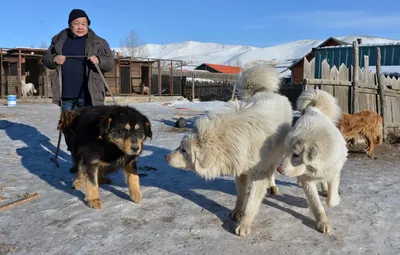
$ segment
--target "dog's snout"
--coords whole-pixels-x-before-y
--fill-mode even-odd
[[[168,155],[165,155],[165,159],[168,161],[170,161],[171,157],[170,154],[166,154]]]
[[[140,148],[138,144],[132,144],[131,149],[131,150],[136,152],[139,151]]]

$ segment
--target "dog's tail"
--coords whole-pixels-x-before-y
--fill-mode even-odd
[[[337,99],[327,92],[322,90],[316,89],[307,88],[306,90],[302,92],[297,101],[297,109],[300,111],[307,111],[308,109],[315,108],[319,109],[322,113],[329,117],[335,124],[340,120],[342,116],[342,112],[340,107],[338,104]]]
[[[258,92],[264,91],[273,93],[279,91],[280,82],[280,78],[274,68],[267,66],[268,65],[258,64],[260,65],[255,65],[244,69],[240,74],[238,83],[240,89],[244,90],[244,97],[250,97],[254,95]]]

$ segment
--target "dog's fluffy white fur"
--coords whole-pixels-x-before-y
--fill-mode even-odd
[[[274,193],[278,192],[275,184],[274,173],[283,155],[283,141],[290,129],[292,120],[292,109],[288,98],[275,93],[279,88],[279,78],[273,70],[264,66],[254,66],[242,71],[239,80],[239,84],[245,91],[244,101],[228,103],[226,109],[201,117],[196,121],[194,129],[183,138],[179,147],[165,157],[169,164],[174,167],[186,170],[193,170],[206,179],[212,179],[222,175],[228,175],[236,177],[237,199],[235,209],[230,213],[231,218],[239,222],[235,234],[242,236],[249,234],[253,220],[259,210],[260,205],[268,189]]]
[[[36,91],[35,87],[33,83],[25,83],[25,81],[23,80],[20,82],[22,83],[21,88],[22,93],[22,97],[25,97],[29,95],[34,95],[32,94],[37,93],[37,89]]]
[[[342,113],[336,99],[327,92],[320,90],[310,89],[306,89],[300,96],[297,102],[297,109],[304,112],[292,128],[285,140],[285,151],[283,159],[278,169],[282,174],[291,177],[297,177],[304,191],[311,209],[316,219],[317,229],[325,234],[330,231],[331,227],[323,207],[319,198],[316,184],[321,182],[326,189],[327,186],[327,203],[329,207],[333,207],[339,204],[340,200],[339,192],[338,188],[339,186],[341,170],[347,159],[347,152],[346,142],[336,125],[337,121],[341,118]]]

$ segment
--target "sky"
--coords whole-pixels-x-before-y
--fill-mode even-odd
[[[201,1],[179,0],[108,0],[84,1],[16,0],[12,1],[3,0],[0,5],[1,12],[0,19],[0,47],[4,48],[21,47],[40,47],[43,43],[48,46],[52,37],[67,26],[69,12],[74,8],[79,8],[86,11],[92,23],[90,27],[100,36],[107,40],[112,48],[121,46],[121,42],[133,29],[142,43],[163,44],[187,41],[212,42],[224,44],[245,45],[257,47],[266,47],[298,40],[309,39],[322,40],[332,36],[350,36],[354,35],[371,36],[400,40],[400,33],[398,27],[400,23],[400,17],[397,10],[400,5],[396,0],[382,0],[378,2],[370,0],[357,1],[341,0],[332,1],[320,0],[249,0],[245,1],[229,0],[205,0]]]

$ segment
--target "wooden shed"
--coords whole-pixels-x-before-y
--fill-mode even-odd
[[[1,96],[4,97],[9,94],[13,94],[21,97],[21,82],[23,79],[27,83],[33,83],[38,93],[34,96],[44,96],[45,94],[44,87],[46,71],[41,62],[42,57],[46,50],[37,48],[14,48],[10,49],[0,49],[0,65],[1,69],[0,82]]]
[[[35,48],[12,48],[10,49],[0,49],[0,93],[3,98],[11,94],[16,95],[21,99],[21,82],[23,79],[27,83],[33,83],[38,92],[33,96],[48,98],[52,98],[51,81],[55,71],[44,67],[41,61],[47,49]],[[140,60],[132,58],[122,58],[116,53],[114,67],[110,72],[104,73],[107,83],[114,95],[127,95],[142,94],[143,86],[151,86],[152,68],[153,60]]]
[[[126,58],[117,56],[115,60],[116,62],[114,67],[111,71],[104,74],[111,91],[116,95],[127,95],[142,94],[144,86],[151,87],[152,68],[153,60],[140,60],[133,58],[126,57]]]
[[[304,58],[305,58],[309,61],[311,61],[315,56],[315,50],[318,48],[327,46],[331,46],[348,45],[348,43],[344,42],[333,37],[330,37],[324,41],[315,48],[314,48],[308,53],[303,57],[294,62],[291,66],[287,68],[291,70],[292,84],[301,84],[303,80],[303,73],[304,67],[303,69],[304,62]]]

